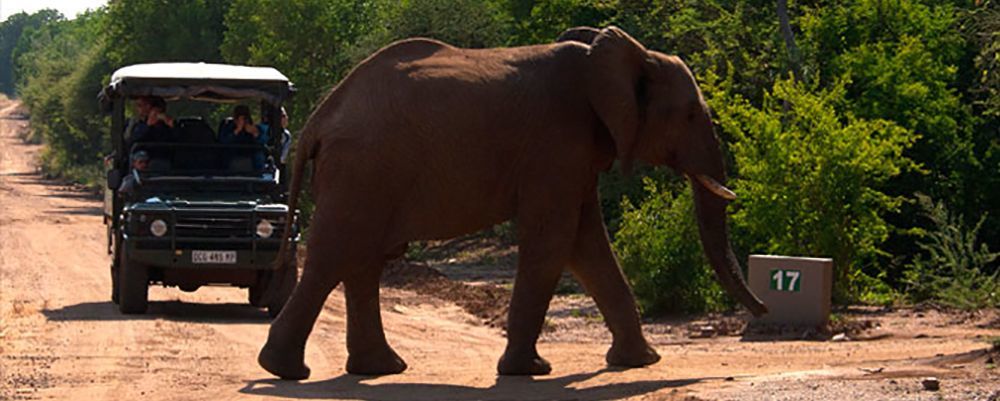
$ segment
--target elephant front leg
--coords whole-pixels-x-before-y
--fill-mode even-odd
[[[570,270],[596,302],[613,336],[612,346],[606,356],[607,363],[612,366],[637,367],[650,365],[660,360],[660,356],[650,347],[641,331],[638,312],[631,290],[612,252],[596,195],[584,205],[570,265]]]
[[[517,270],[511,304],[508,315],[507,328],[508,344],[498,364],[498,373],[502,375],[542,375],[550,373],[551,365],[537,353],[536,343],[540,333],[548,306],[562,271],[562,264],[550,263],[527,263],[522,255]],[[525,250],[521,248],[521,256]]]
[[[379,292],[379,280],[382,270],[381,266],[362,271],[344,283],[347,307],[347,345],[349,354],[346,369],[350,374],[369,375],[380,375],[402,373],[407,367],[406,363],[387,343],[380,315]]]
[[[564,267],[568,261],[572,246],[572,238],[576,228],[578,208],[540,215],[519,214],[518,222],[519,238],[519,259],[507,324],[507,346],[498,364],[498,372],[502,375],[543,375],[551,372],[551,365],[537,353],[536,343],[541,331],[549,304]]]

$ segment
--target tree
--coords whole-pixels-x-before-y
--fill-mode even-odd
[[[223,19],[230,6],[231,0],[121,0],[110,2],[107,7],[108,17],[104,37],[109,45],[107,52],[112,65],[118,67],[141,62],[187,61],[221,62],[223,58],[219,50],[225,30]],[[280,9],[274,8],[270,11],[277,14]]]
[[[100,159],[108,147],[105,136],[107,121],[98,111],[95,96],[110,71],[110,65],[106,59],[101,31],[106,14],[102,9],[82,14],[73,20],[53,20],[35,30],[25,37],[15,54],[18,55],[17,73],[20,81],[19,90],[25,105],[30,111],[32,135],[46,144],[42,157],[43,168],[50,174],[93,183],[100,177]]]
[[[62,15],[51,9],[44,9],[33,14],[19,13],[11,16],[0,24],[0,91],[10,96],[14,96],[16,87],[15,71],[16,59],[14,51],[27,31],[29,37],[32,32],[49,23],[63,19]]]
[[[505,44],[509,35],[508,20],[501,7],[493,2],[477,0],[408,0],[399,2],[390,11],[386,26],[385,36],[380,41],[384,43],[410,37],[426,37],[440,40],[459,47],[474,48],[497,47]]]
[[[231,63],[274,66],[288,76],[296,85],[299,91],[289,108],[293,128],[302,123],[324,94],[342,78],[362,55],[355,54],[353,47],[374,29],[381,29],[378,17],[384,12],[383,5],[376,1],[332,0],[306,0],[290,2],[275,0],[235,0],[225,16],[226,32],[220,49],[225,60]]]

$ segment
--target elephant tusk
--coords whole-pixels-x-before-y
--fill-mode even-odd
[[[721,184],[714,179],[706,175],[700,174],[696,174],[695,176],[699,182],[709,190],[720,197],[729,200],[736,200],[736,194],[732,191]]]

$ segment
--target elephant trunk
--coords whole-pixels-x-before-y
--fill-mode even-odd
[[[713,193],[703,185],[694,179],[689,179],[693,190],[695,211],[699,227],[699,231],[704,251],[722,287],[734,298],[743,305],[755,316],[760,316],[767,313],[767,307],[751,292],[743,278],[740,267],[730,244],[728,227],[726,223],[726,206],[728,201]]]

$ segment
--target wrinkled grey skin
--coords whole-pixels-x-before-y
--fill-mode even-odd
[[[653,364],[660,358],[643,336],[633,295],[611,250],[598,201],[597,177],[617,160],[627,172],[635,159],[671,168],[690,177],[725,183],[723,160],[706,105],[690,71],[679,58],[646,49],[619,28],[579,28],[566,33],[559,43],[513,48],[465,50],[427,39],[409,39],[389,45],[362,62],[322,101],[303,129],[293,170],[290,206],[294,210],[307,160],[313,160],[312,194],[316,205],[302,279],[283,311],[273,323],[258,360],[266,370],[284,379],[305,379],[310,373],[303,359],[307,338],[330,291],[343,281],[347,304],[347,371],[356,374],[401,373],[407,366],[386,341],[379,312],[378,282],[385,261],[401,256],[409,241],[449,238],[476,231],[510,219],[517,219],[519,258],[508,321],[508,344],[497,366],[500,375],[548,374],[552,367],[536,352],[536,344],[553,291],[564,268],[570,270],[595,300],[614,338],[606,359],[611,366],[635,367]],[[702,243],[724,289],[756,315],[767,311],[746,286],[730,246],[725,211],[727,201],[692,178]]]

